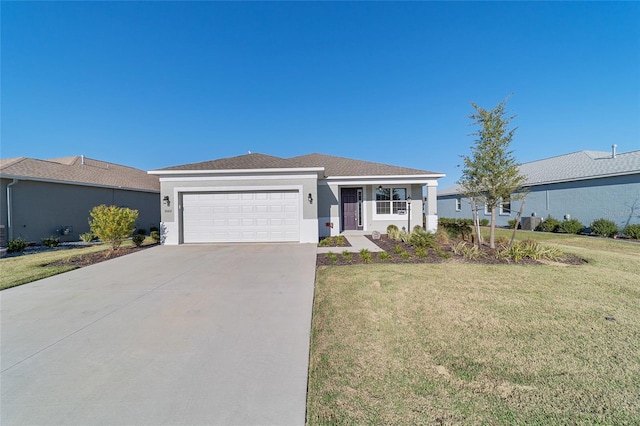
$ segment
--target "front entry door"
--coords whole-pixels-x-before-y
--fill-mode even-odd
[[[342,230],[358,230],[358,190],[355,188],[342,188],[341,193],[342,217]]]

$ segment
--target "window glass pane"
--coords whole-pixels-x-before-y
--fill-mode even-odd
[[[502,202],[502,213],[506,214],[510,214],[511,212],[511,204],[510,199],[507,199]]]
[[[406,189],[404,188],[394,188],[393,191],[393,200],[406,200]]]
[[[393,204],[393,212],[394,214],[398,214],[398,211],[401,210],[406,210],[406,202],[404,201],[394,201]]]
[[[389,214],[391,213],[390,206],[390,202],[381,201],[377,201],[379,202],[376,202],[376,213],[379,214]]]
[[[456,210],[461,210],[461,200],[462,199],[458,198],[454,201],[456,202],[455,206],[456,204]]]
[[[390,188],[383,188],[381,189],[377,189],[376,192],[376,199],[377,201],[390,200]]]

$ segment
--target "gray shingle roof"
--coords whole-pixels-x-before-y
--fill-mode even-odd
[[[640,150],[623,153],[618,153],[614,159],[611,152],[587,151],[581,151],[522,164],[519,169],[521,173],[527,177],[525,186],[532,186],[555,183],[632,174],[640,174]],[[459,184],[439,191],[438,195],[453,195],[459,193]]]
[[[159,192],[160,186],[158,177],[149,175],[144,171],[129,167],[87,158],[78,156],[44,160],[22,157],[0,160],[0,175],[4,178],[19,178],[35,180],[55,181],[146,191]]]
[[[255,153],[198,163],[167,167],[157,171],[223,170],[248,169],[293,168],[301,168],[324,167],[326,177],[351,176],[386,176],[409,175],[431,175],[440,173],[429,171],[383,164],[315,153],[291,158],[282,158]]]

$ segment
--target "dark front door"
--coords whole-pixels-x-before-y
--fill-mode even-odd
[[[341,191],[342,219],[342,230],[354,230],[358,229],[358,211],[357,188],[343,188]]]

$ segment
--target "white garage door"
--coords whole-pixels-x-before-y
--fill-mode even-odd
[[[184,193],[183,198],[183,243],[234,242],[274,242],[299,241],[299,197],[297,191],[279,192],[263,191],[265,192],[229,192],[207,193]]]

